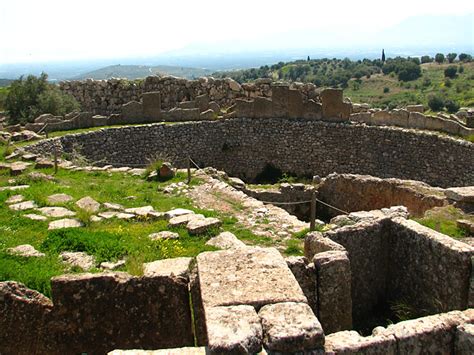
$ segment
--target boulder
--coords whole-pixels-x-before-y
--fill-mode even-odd
[[[468,203],[474,203],[474,186],[468,186],[464,187],[457,187],[449,188],[445,190],[445,194],[449,199],[457,202]]]
[[[144,276],[149,277],[165,276],[178,277],[182,277],[186,279],[189,279],[190,266],[193,258],[187,257],[181,257],[179,258],[174,258],[158,260],[156,261],[143,264]]]
[[[57,194],[54,194],[47,197],[47,201],[48,203],[53,205],[56,204],[64,204],[69,202],[73,200],[73,198],[69,195],[61,193]]]
[[[194,235],[203,234],[209,231],[210,229],[219,227],[221,225],[221,221],[219,219],[210,217],[212,218],[194,218],[189,221],[186,226],[187,230],[188,230],[189,234]]]
[[[158,174],[159,172],[159,177],[162,179],[170,179],[174,177],[175,175],[175,171],[171,163],[167,162],[164,162],[159,169]]]
[[[23,244],[25,245],[19,245],[16,247],[10,248],[6,250],[11,254],[20,256],[25,257],[41,257],[45,256],[45,254],[36,250],[33,246],[28,244]]]
[[[45,159],[40,159],[38,160],[37,160],[34,167],[36,168],[34,169],[47,169],[52,168],[54,167],[54,163],[52,161]]]
[[[148,237],[153,240],[164,239],[177,239],[179,238],[179,234],[175,232],[167,231],[161,231],[161,232],[149,234]]]
[[[246,247],[246,245],[236,237],[233,233],[227,232],[223,232],[221,233],[215,237],[211,238],[206,244],[207,245],[213,246],[222,249],[233,249]]]
[[[187,225],[190,221],[195,220],[201,220],[205,218],[202,214],[196,214],[192,213],[194,214],[186,214],[171,218],[168,222],[168,226],[171,228],[176,227]]]
[[[92,198],[88,196],[86,196],[76,202],[76,206],[88,212],[95,213],[99,211],[100,207],[100,203],[99,203]]]
[[[59,256],[60,260],[74,267],[78,267],[86,271],[92,269],[97,264],[94,257],[83,252],[63,252]]]

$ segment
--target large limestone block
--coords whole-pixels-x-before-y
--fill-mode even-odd
[[[308,259],[302,256],[291,256],[286,258],[286,262],[296,279],[308,301],[308,304],[311,308],[316,315],[318,311],[317,292],[317,277],[315,268],[313,263],[308,263]]]
[[[60,218],[74,216],[76,213],[63,207],[43,207],[38,209],[42,214],[48,217],[56,218]]]
[[[456,332],[455,347],[455,354],[462,355],[471,355],[474,351],[474,324],[468,324],[458,325]]]
[[[206,245],[214,246],[221,249],[233,249],[246,247],[246,245],[236,237],[233,233],[227,232],[223,232],[221,233],[215,237],[211,238],[207,243],[206,241]]]
[[[158,260],[153,262],[143,264],[144,276],[149,277],[164,276],[183,277],[187,279],[189,278],[189,274],[190,266],[192,258],[188,257],[182,257],[178,258],[174,258]]]
[[[284,118],[288,117],[288,113],[289,87],[286,85],[276,85],[272,87],[272,97],[273,113],[273,117],[280,118]]]
[[[315,255],[313,261],[317,272],[318,288],[319,319],[326,334],[332,333],[337,331],[351,329],[352,327],[352,315],[351,272],[350,263],[346,252],[340,251],[326,251]]]
[[[190,235],[196,235],[203,234],[209,231],[210,229],[217,228],[221,225],[221,221],[219,219],[210,217],[208,218],[194,218],[189,221],[186,226],[187,229]]]
[[[303,116],[304,108],[302,95],[300,91],[298,90],[289,90],[288,95],[288,117],[291,118],[302,118]]]
[[[304,252],[305,256],[308,260],[312,260],[316,254],[328,251],[340,251],[344,252],[345,251],[344,247],[328,238],[324,237],[320,232],[312,232],[305,235],[304,248]]]
[[[47,197],[47,201],[48,203],[53,205],[56,204],[62,204],[67,203],[73,200],[73,198],[69,195],[61,193],[59,194],[54,194]]]
[[[259,317],[253,307],[244,305],[223,307],[212,307],[206,308],[206,322],[208,343],[208,347],[210,354],[248,354],[257,353],[262,350],[262,328]]]
[[[137,118],[142,118],[143,116],[143,107],[142,103],[135,101],[131,101],[121,106],[123,107],[121,112],[124,119]]]
[[[108,353],[108,355],[206,355],[206,347],[184,347],[182,348],[165,349],[157,350],[140,350],[136,349],[130,350],[114,350]]]
[[[470,203],[474,203],[474,186],[468,186],[464,187],[461,187],[449,188],[445,190],[445,194],[448,198],[457,202]]]
[[[322,114],[324,119],[330,119],[334,120],[343,121],[348,120],[352,110],[351,104],[343,102],[343,91],[339,89],[326,89],[321,92],[322,106]]]
[[[410,112],[408,120],[408,127],[411,128],[421,129],[425,129],[427,117],[424,114],[416,112]]]
[[[161,118],[161,96],[159,92],[150,92],[142,94],[143,115],[145,119],[152,120],[157,120]]]
[[[272,106],[272,102],[270,99],[262,97],[256,97],[254,101],[253,109],[254,109],[253,117],[258,118],[271,118],[273,113]]]
[[[286,302],[277,304],[267,305],[261,308],[258,314],[262,322],[263,334],[263,341],[266,350],[273,352],[300,352],[321,349],[324,345],[324,333],[321,325],[311,309],[307,304],[303,303]]]
[[[377,355],[381,354],[388,355],[393,355],[397,354],[396,338],[392,335],[378,335],[363,337],[355,331],[341,331],[326,336],[325,349],[326,354],[330,355],[343,354],[358,354]]]
[[[243,304],[259,307],[267,304],[291,301],[307,303],[307,300],[297,282],[280,253],[275,248],[262,248],[254,247],[202,253],[197,256],[197,267],[203,307],[236,305]]]
[[[99,203],[92,198],[88,196],[82,198],[76,202],[76,206],[77,206],[82,209],[89,212],[94,213],[98,212],[100,208],[100,203]]]

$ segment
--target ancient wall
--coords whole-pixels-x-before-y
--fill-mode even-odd
[[[444,190],[439,188],[434,188],[424,183],[417,181],[411,181],[395,179],[382,179],[370,176],[366,176],[350,174],[332,174],[323,179],[322,183],[318,186],[318,198],[327,203],[340,209],[348,212],[363,211],[367,211],[401,205],[407,207],[411,216],[419,217],[424,215],[424,212],[434,207],[446,205],[448,200],[444,194]],[[340,214],[338,211],[331,209],[324,205],[318,204],[318,216],[333,217]]]
[[[81,105],[82,110],[105,115],[116,113],[120,113],[121,106],[131,101],[140,101],[144,92],[159,91],[162,98],[162,109],[168,109],[176,106],[180,102],[193,100],[198,96],[204,94],[209,95],[211,101],[215,101],[224,108],[233,104],[237,98],[271,97],[272,93],[271,87],[272,79],[260,79],[255,82],[241,85],[229,78],[224,79],[202,78],[195,80],[189,80],[172,77],[159,77],[151,76],[141,81],[130,81],[123,79],[71,81],[60,82],[59,86],[61,90],[75,97]],[[309,84],[293,83],[292,87],[299,90],[306,99],[315,99],[318,95],[315,84]]]
[[[56,141],[66,153],[76,147],[87,158],[94,162],[123,166],[146,165],[153,156],[160,155],[172,161],[179,167],[186,167],[186,157],[190,156],[201,166],[211,166],[246,180],[252,180],[268,166],[273,166],[285,172],[301,176],[328,175],[334,172],[364,174],[387,178],[392,177],[423,181],[433,186],[461,186],[474,185],[474,143],[422,132],[407,131],[395,128],[342,124],[300,119],[232,119],[228,120],[167,125],[161,124],[118,128],[65,136],[54,140],[45,140],[27,149],[41,153],[52,152]]]
[[[194,345],[189,302],[188,281],[183,277],[167,276],[145,277],[133,277],[125,273],[109,273],[105,274],[80,274],[60,276],[52,279],[52,301],[35,291],[29,290],[14,282],[0,283],[0,354],[66,354],[79,353],[102,354],[117,348],[136,348],[138,343],[141,348],[149,349],[188,346]]]

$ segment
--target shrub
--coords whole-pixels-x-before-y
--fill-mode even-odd
[[[445,106],[448,112],[451,113],[455,113],[459,111],[460,105],[456,102],[452,100],[448,100],[445,102]]]
[[[5,100],[5,108],[10,118],[10,124],[31,122],[39,115],[45,113],[50,113],[54,115],[63,115],[79,108],[77,101],[71,96],[61,92],[57,87],[47,82],[48,75],[43,73],[38,77],[30,75],[25,78],[21,77],[11,83],[10,89]]]
[[[421,76],[421,69],[419,65],[411,61],[407,61],[402,66],[401,64],[398,70],[398,79],[404,81],[408,81],[415,80]]]
[[[459,66],[458,73],[462,74],[463,72],[464,74],[464,66],[460,65],[462,66]]]
[[[389,93],[390,89],[389,87],[384,87],[383,92],[385,93]]]
[[[421,57],[421,61],[422,65],[424,63],[428,63],[433,62],[433,58],[427,55]]]
[[[450,88],[452,86],[452,82],[449,78],[445,78],[444,82],[444,86],[448,88]]]
[[[423,87],[427,87],[431,85],[431,83],[432,83],[430,78],[425,77],[423,80],[422,85]]]
[[[445,57],[444,54],[441,53],[437,53],[435,56],[435,61],[439,64],[443,63],[445,61]]]
[[[451,66],[448,66],[444,71],[444,76],[448,78],[455,78],[457,73],[457,66],[453,66],[455,65]]]
[[[464,53],[460,53],[462,54],[459,54],[459,60],[463,62],[468,62],[472,61],[472,56],[468,54]]]
[[[438,111],[442,110],[445,104],[443,97],[439,95],[435,94],[428,97],[428,105],[432,111]]]

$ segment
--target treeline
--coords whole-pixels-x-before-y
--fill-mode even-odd
[[[353,61],[348,58],[342,59],[330,59],[326,58],[313,60],[310,59],[284,63],[283,61],[270,66],[266,65],[259,68],[255,68],[244,70],[220,72],[214,73],[214,76],[223,78],[228,76],[241,83],[249,82],[261,78],[270,78],[274,80],[295,81],[315,84],[316,86],[325,87],[337,87],[346,88],[350,79],[360,79],[364,77],[370,78],[371,75],[382,73],[386,75],[396,75],[400,81],[409,81],[418,79],[422,74],[420,64],[436,61],[438,64],[447,61],[451,64],[458,57],[456,53],[450,53],[445,56],[439,53],[433,58],[428,56],[424,56],[420,58],[407,58],[401,57],[389,58],[383,62],[381,59],[372,60],[368,59]],[[472,56],[463,53],[459,55],[459,61],[467,62],[472,60]]]

